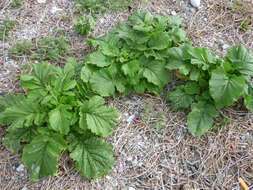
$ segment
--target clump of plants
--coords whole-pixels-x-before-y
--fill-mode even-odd
[[[55,67],[46,62],[31,65],[33,69],[32,74],[24,74],[20,75],[22,87],[26,89],[26,94],[8,95],[0,100],[1,109],[0,120],[1,124],[10,125],[7,129],[7,134],[3,141],[7,147],[16,152],[22,152],[22,161],[31,173],[31,179],[35,181],[41,178],[49,175],[53,176],[57,174],[58,160],[63,151],[67,151],[70,157],[75,163],[76,169],[84,176],[90,178],[97,178],[106,175],[111,169],[114,162],[112,147],[101,138],[109,135],[112,131],[112,127],[117,124],[118,115],[117,111],[113,108],[106,106],[103,98],[99,96],[89,96],[82,91],[77,81],[76,72],[76,61],[70,60],[63,68]]]
[[[46,62],[41,62],[32,65],[32,73],[19,75],[23,88],[27,89],[25,94],[8,95],[0,100],[0,124],[8,125],[7,132],[4,143],[7,147],[17,152],[22,152],[22,161],[31,172],[31,179],[36,180],[49,175],[57,175],[57,161],[63,151],[68,152],[71,159],[75,161],[76,169],[83,175],[89,178],[97,178],[106,175],[111,169],[114,162],[111,146],[104,142],[101,138],[109,135],[112,131],[112,127],[116,125],[118,116],[117,111],[113,108],[106,106],[102,96],[112,96],[129,93],[150,93],[159,94],[164,91],[164,87],[171,81],[171,73],[176,73],[177,78],[181,80],[181,84],[167,94],[166,98],[171,102],[171,108],[175,110],[184,109],[188,112],[187,123],[189,132],[195,136],[203,135],[214,126],[214,119],[219,116],[219,109],[232,105],[238,101],[243,102],[248,110],[253,111],[253,86],[252,82],[253,70],[253,54],[243,46],[239,45],[229,48],[226,56],[222,58],[206,48],[192,46],[183,29],[181,19],[175,16],[152,16],[149,12],[139,11],[129,17],[127,24],[119,23],[116,28],[100,38],[87,40],[97,50],[89,55],[80,64],[71,58],[63,68],[53,66]],[[36,60],[57,60],[68,51],[67,41],[53,38],[47,38],[36,45],[28,40],[14,48],[10,51],[17,55],[27,54]],[[155,115],[161,122],[156,128],[158,129],[166,123],[165,114]]]
[[[188,42],[186,35],[182,28],[182,24],[181,19],[176,16],[165,16],[163,17],[158,15],[153,17],[150,13],[143,11],[139,11],[129,17],[127,24],[119,23],[116,28],[103,37],[96,39],[90,39],[88,42],[98,50],[88,55],[81,73],[81,78],[83,82],[88,83],[95,92],[103,96],[113,96],[119,93],[123,94],[132,92],[141,93],[148,92],[158,94],[162,91],[164,87],[170,80],[170,74],[166,69],[167,52],[170,48],[178,46]]]
[[[95,15],[104,13],[109,10],[115,10],[125,8],[132,4],[135,1],[133,0],[127,0],[129,1],[121,0],[75,0],[75,1],[77,4],[76,10],[79,12],[87,12],[87,11]]]
[[[16,21],[12,19],[6,19],[6,21],[5,19],[1,25],[0,23],[0,40],[3,40],[4,38],[8,38],[8,34],[12,29],[13,31],[13,29],[15,25]]]
[[[204,48],[184,46],[173,48],[168,51],[168,62],[166,68],[170,70],[175,70],[180,73],[185,81],[185,84],[179,86],[173,91],[168,93],[167,98],[172,104],[171,108],[176,110],[181,109],[191,109],[191,111],[187,117],[187,123],[189,132],[196,137],[204,134],[213,127],[213,119],[219,115],[218,109],[233,105],[236,101],[241,100],[243,101],[246,108],[253,112],[253,85],[251,79],[253,75],[253,54],[244,47],[240,45],[231,47],[224,58],[220,58],[208,49]]]
[[[73,20],[74,26],[74,30],[77,34],[84,35],[88,35],[91,31],[95,29],[96,23],[93,17],[91,16],[87,16],[86,18],[82,16],[79,17]]]
[[[50,37],[46,37],[33,42],[30,40],[24,40],[17,43],[9,50],[10,55],[11,55],[15,57],[19,57],[25,55],[29,57],[31,59],[35,59],[41,61],[47,61],[51,60],[52,61],[56,61],[62,59],[66,56],[71,55],[70,49],[69,42],[67,39],[63,38]]]

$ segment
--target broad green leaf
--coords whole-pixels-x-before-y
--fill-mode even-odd
[[[104,103],[105,103],[103,98],[98,96],[94,96],[89,100],[84,102],[80,109],[80,119],[79,124],[80,128],[84,130],[89,129],[94,133],[97,135],[102,136],[106,136],[110,134],[112,130],[112,127],[116,125],[117,123],[118,115],[117,111],[113,108],[105,106],[104,107]]]
[[[32,90],[36,90],[40,89],[45,90],[47,85],[51,82],[53,77],[54,77],[55,71],[53,67],[53,66],[46,62],[43,62],[39,63],[33,64],[33,73],[30,75],[24,74],[20,75],[20,77],[22,85],[23,88],[27,88]]]
[[[252,112],[253,112],[253,85],[251,84],[252,85],[248,85],[248,92],[245,96],[244,105],[245,103],[246,108]]]
[[[7,135],[4,137],[3,142],[4,145],[15,153],[16,153],[21,150],[22,147],[20,143],[23,142],[30,142],[31,139],[36,135],[34,127],[18,128],[13,129],[13,131],[11,127],[10,128],[9,126]]]
[[[174,16],[169,16],[168,19],[168,25],[172,28],[176,27],[180,27],[182,24],[183,19],[176,15],[175,16],[173,15]]]
[[[187,52],[190,55],[188,55],[191,60],[191,62],[193,65],[197,65],[204,70],[210,69],[209,68],[210,66],[216,62],[214,55],[206,48],[200,48],[196,47],[198,48],[189,48]]]
[[[191,68],[192,66],[185,61],[185,57],[183,48],[181,47],[172,47],[174,48],[170,48],[167,50],[167,54],[168,56],[166,68],[170,70],[179,70],[182,74],[187,75],[188,75],[191,70]]]
[[[170,74],[165,68],[165,63],[163,62],[150,59],[144,59],[142,60],[143,64],[143,75],[148,81],[149,82],[154,84],[161,88],[169,82],[170,78]]]
[[[96,137],[90,137],[92,138],[84,139],[86,138],[81,138],[77,143],[75,147],[72,151],[70,155],[70,156],[75,162],[76,169],[83,175],[86,177],[91,178],[99,178],[104,176],[110,172],[114,163],[112,148],[111,146],[101,140],[100,138]]]
[[[174,28],[172,29],[168,32],[168,33],[170,37],[173,41],[177,43],[180,42],[184,41],[188,38],[186,38],[186,33],[183,29],[179,28]]]
[[[223,69],[219,68],[212,72],[211,78],[209,82],[210,88],[210,93],[212,97],[215,101],[218,108],[220,108],[231,105],[241,97],[247,90],[247,86],[244,78],[240,76],[227,76]]]
[[[12,127],[21,128],[24,126],[28,127],[29,126],[42,124],[44,122],[47,115],[47,110],[43,107],[41,106],[37,103],[32,100],[28,99],[25,100],[19,103],[14,106],[8,108],[3,112],[0,113],[0,122],[3,124],[11,124]]]
[[[102,43],[101,46],[101,50],[103,54],[107,56],[116,57],[120,54],[119,49],[115,46],[111,44],[107,43]]]
[[[185,108],[189,108],[193,102],[194,101],[194,97],[186,93],[182,85],[181,87],[178,87],[175,91],[167,93],[166,99],[172,102],[171,108],[174,110]]]
[[[239,46],[234,46],[229,49],[225,58],[227,60],[232,63],[234,68],[238,70],[241,74],[243,74],[247,76],[253,76],[253,53],[251,52],[242,45],[237,45]]]
[[[123,65],[122,66],[122,70],[124,74],[129,76],[130,77],[135,77],[137,73],[138,73],[140,68],[140,64],[139,61],[135,60],[132,61],[127,63]]]
[[[24,100],[25,96],[22,94],[9,94],[4,97],[0,97],[0,112],[9,107],[14,106]]]
[[[57,162],[58,158],[63,150],[67,148],[67,146],[65,140],[60,136],[55,134],[50,136],[43,135],[45,136],[38,136],[34,138],[30,144],[25,145],[23,152],[22,159],[23,162],[28,169],[31,173],[31,180],[36,181],[43,177],[50,176],[48,175],[55,176],[57,172]]]
[[[143,25],[151,23],[152,19],[152,15],[149,12],[140,10],[136,12],[132,15],[128,17],[128,20],[132,23],[130,24],[137,25]]]
[[[76,84],[76,82],[74,78],[75,74],[75,67],[69,63],[67,63],[64,68],[65,69],[58,68],[57,76],[53,82],[54,88],[59,92],[67,91],[72,89],[75,88]]]
[[[184,85],[184,90],[187,94],[192,95],[199,94],[200,92],[200,87],[198,83],[196,82],[187,82],[185,86]]]
[[[68,134],[70,129],[69,129],[71,124],[71,120],[73,116],[71,112],[68,111],[71,107],[67,105],[60,104],[54,109],[49,112],[49,123],[51,128],[56,131],[64,135]]]
[[[90,54],[87,59],[87,63],[90,64],[95,65],[99,67],[105,67],[111,65],[110,61],[108,61],[106,56],[101,53],[100,51],[96,51],[96,52]]]
[[[149,42],[148,43],[148,44],[151,49],[160,50],[166,49],[167,47],[171,46],[171,40],[169,36],[166,32],[161,32],[157,33],[154,33],[151,38]]]
[[[92,75],[90,79],[90,82],[92,89],[100,95],[105,96],[111,96],[115,94],[115,85],[114,80],[108,71],[104,70],[100,70]]]
[[[206,133],[213,125],[213,118],[217,116],[218,114],[214,106],[205,102],[198,102],[200,103],[193,104],[192,107],[192,111],[188,114],[187,119],[187,121],[188,129],[193,136],[200,136]]]

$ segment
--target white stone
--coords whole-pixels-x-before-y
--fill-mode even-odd
[[[193,7],[198,8],[200,7],[200,0],[191,0],[190,2]]]
[[[135,190],[135,188],[133,187],[129,187],[128,190]]]
[[[16,169],[17,173],[18,172],[24,171],[25,166],[22,164],[20,164]]]
[[[62,9],[55,6],[53,6],[51,10],[52,15],[53,14],[59,11],[62,11]]]
[[[230,47],[228,46],[230,45],[225,44],[223,46],[222,44],[222,49],[225,50]]]
[[[172,10],[174,11],[171,11],[171,15],[176,15],[177,14],[176,11]]]
[[[38,0],[36,1],[40,4],[46,3],[46,0]]]
[[[133,121],[135,117],[135,115],[130,115],[132,116],[128,117],[127,122],[129,126]]]

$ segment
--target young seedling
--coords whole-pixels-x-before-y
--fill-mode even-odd
[[[83,17],[85,16],[80,16],[80,17],[73,20],[74,26],[74,30],[77,34],[84,35],[88,35],[91,31],[95,29],[96,23],[93,17],[91,16]]]

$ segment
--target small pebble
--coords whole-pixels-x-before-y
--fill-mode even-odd
[[[51,10],[52,15],[53,14],[59,11],[62,11],[62,9],[55,6],[53,6]]]
[[[176,11],[171,11],[171,15],[176,15],[177,14]]]
[[[128,190],[135,190],[135,188],[133,187],[129,187]]]
[[[200,0],[191,0],[190,2],[193,7],[198,8],[200,7]]]
[[[27,190],[29,189],[25,186],[20,190]]]
[[[46,0],[38,0],[36,1],[40,4],[46,3]]]
[[[17,173],[18,172],[24,171],[25,166],[22,164],[20,164],[16,169]]]
[[[222,47],[223,50],[225,50],[230,47],[229,46],[228,44],[223,44]]]

